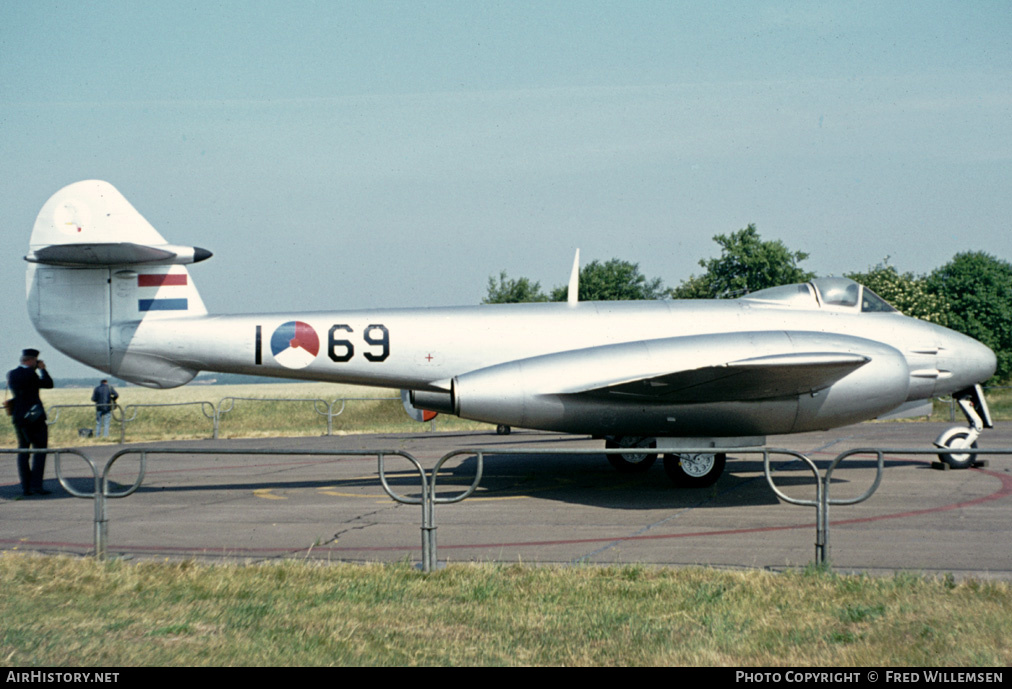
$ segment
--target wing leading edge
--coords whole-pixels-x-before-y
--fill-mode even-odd
[[[583,391],[588,394],[602,393],[617,396],[646,398],[651,400],[684,403],[718,402],[731,400],[746,401],[779,398],[814,392],[828,387],[871,360],[866,355],[848,352],[794,352],[756,357],[687,370],[675,371],[658,376],[647,377]]]
[[[520,384],[530,394],[625,398],[677,403],[768,399],[800,394],[824,389],[867,363],[883,345],[861,338],[836,334],[790,331],[758,331],[698,335],[621,343],[556,353],[506,363],[459,376],[458,385],[493,383],[493,379],[499,379],[510,388]]]
[[[910,373],[901,352],[885,344],[848,335],[801,331],[757,331],[753,332],[695,335],[606,345],[513,361],[456,376],[451,394],[454,412],[465,418],[569,432],[607,433],[612,427],[640,435],[764,435],[822,428],[863,420],[897,407],[907,399]]]

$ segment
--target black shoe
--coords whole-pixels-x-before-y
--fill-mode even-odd
[[[51,491],[44,489],[39,489],[41,490],[37,490],[33,491],[34,494],[39,495],[50,495]]]
[[[29,490],[25,490],[27,491],[23,491],[23,497],[29,497],[33,495],[33,492]]]

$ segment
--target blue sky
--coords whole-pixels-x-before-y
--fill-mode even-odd
[[[24,309],[24,255],[34,217],[50,194],[76,180],[96,178],[112,182],[169,241],[207,247],[216,257],[191,269],[209,311],[220,313],[468,304],[480,302],[488,277],[504,269],[551,286],[566,283],[573,252],[579,246],[584,261],[622,258],[673,286],[701,270],[696,263],[717,253],[711,237],[755,223],[761,235],[812,254],[804,266],[823,275],[866,269],[886,258],[902,271],[927,272],[964,250],[984,250],[1012,260],[1012,6],[1004,2],[695,2],[61,2],[0,0],[0,212],[3,334],[0,355],[13,366],[22,346],[48,347],[34,331]],[[87,375],[87,369],[52,353],[45,355],[55,375]]]

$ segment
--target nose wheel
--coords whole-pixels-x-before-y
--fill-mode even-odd
[[[935,442],[936,446],[952,450],[971,448],[977,448],[976,438],[978,434],[971,428],[956,427],[946,430]],[[963,469],[979,465],[974,454],[954,452],[950,453],[939,453],[937,458],[951,469]]]
[[[978,385],[953,395],[968,421],[968,427],[952,427],[943,432],[934,443],[940,449],[953,450],[978,448],[976,441],[983,429],[993,427],[982,389]],[[986,466],[986,461],[978,460],[976,454],[952,452],[938,453],[938,457],[944,468],[963,469],[979,466]]]

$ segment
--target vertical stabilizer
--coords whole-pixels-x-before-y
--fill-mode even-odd
[[[89,180],[75,183],[63,188],[51,197],[42,208],[36,220],[30,242],[30,248],[34,251],[51,245],[84,244],[106,244],[128,242],[140,245],[165,245],[166,241],[133,207],[110,183],[96,180]]]
[[[204,317],[207,312],[185,265],[210,257],[210,252],[195,247],[170,245],[111,184],[94,180],[75,183],[60,190],[45,203],[36,220],[25,259],[29,262],[26,278],[28,312],[36,328],[52,346],[83,363],[122,378],[154,387],[168,387],[185,383],[197,373],[165,358],[130,349],[132,341],[145,324],[169,319]]]

